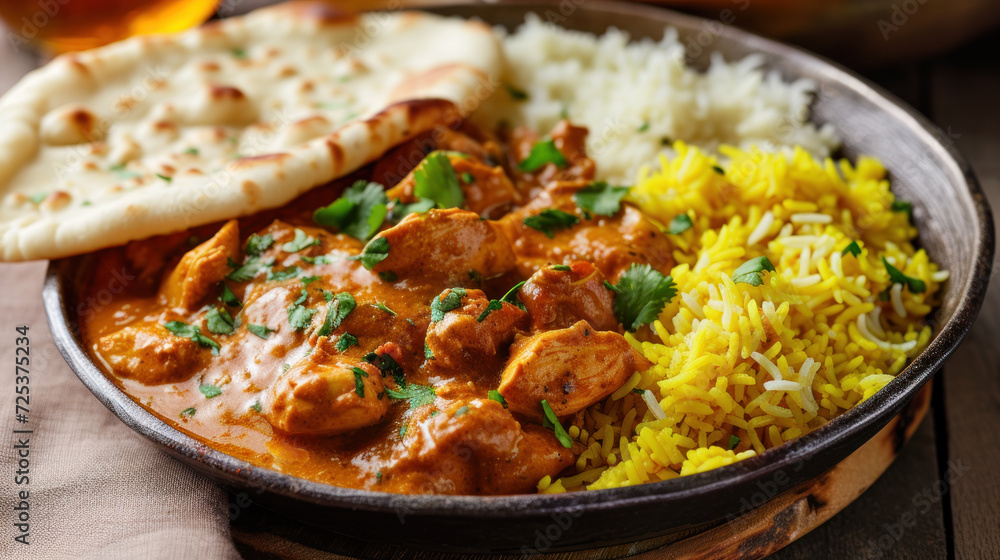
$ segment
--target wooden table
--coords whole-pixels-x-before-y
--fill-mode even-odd
[[[935,380],[932,410],[898,460],[863,496],[837,516],[771,558],[780,559],[900,558],[905,559],[1000,559],[1000,478],[994,468],[1000,464],[1000,350],[995,333],[1000,332],[1000,279],[990,285],[985,306],[972,332]],[[1000,64],[989,45],[1000,38],[999,32],[951,53],[924,61],[901,64],[868,75],[928,116],[945,130],[974,166],[994,209],[1000,209]],[[244,507],[231,525],[239,548],[247,558],[273,558],[276,550],[305,557],[338,557],[342,544],[323,539],[299,524],[281,518],[260,507]],[[1,48],[0,53],[0,93],[38,62],[30,55]],[[947,487],[942,483],[950,469],[954,483]]]

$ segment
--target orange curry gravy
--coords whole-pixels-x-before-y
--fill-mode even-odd
[[[94,359],[126,393],[169,423],[217,449],[259,466],[332,485],[403,493],[506,494],[532,491],[540,478],[567,470],[584,447],[576,441],[568,449],[543,422],[543,399],[562,422],[613,392],[648,362],[625,342],[605,280],[615,283],[629,267],[641,262],[666,273],[672,264],[669,244],[660,230],[627,203],[611,216],[591,214],[576,204],[572,195],[593,182],[594,164],[583,152],[586,130],[563,121],[549,135],[565,162],[548,162],[529,173],[518,169],[540,137],[520,128],[499,141],[467,126],[435,133],[400,146],[352,178],[315,189],[282,209],[99,252],[84,298],[97,294],[116,273],[134,278],[109,306],[82,318],[84,339]],[[332,202],[344,186],[359,178],[389,186],[390,213],[367,248],[389,247],[383,260],[359,258],[367,242],[313,222],[313,211]],[[416,202],[414,168],[432,150],[444,150],[463,191],[464,206],[399,216],[403,204]],[[554,208],[579,220],[543,231],[525,224],[525,219]],[[523,280],[527,282],[502,301],[504,294]]]

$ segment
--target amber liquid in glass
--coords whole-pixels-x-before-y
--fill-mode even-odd
[[[103,45],[135,35],[176,32],[198,25],[210,17],[220,0],[0,0],[0,15],[7,27],[3,29],[5,42],[17,52],[31,44],[56,53],[81,50]]]

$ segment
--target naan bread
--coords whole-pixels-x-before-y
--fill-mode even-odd
[[[288,3],[171,36],[138,37],[95,50],[63,56],[27,76],[0,99],[0,261],[59,258],[283,205],[307,190],[358,169],[397,144],[456,118],[488,94],[501,65],[500,47],[486,25],[416,12],[375,13],[349,17],[320,4]]]

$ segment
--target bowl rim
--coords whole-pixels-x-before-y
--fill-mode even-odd
[[[631,507],[650,502],[720,495],[754,480],[771,477],[780,471],[803,462],[821,450],[843,444],[875,425],[881,427],[937,372],[971,328],[985,298],[994,252],[994,230],[991,209],[970,165],[936,125],[890,93],[845,68],[816,54],[724,24],[718,35],[776,57],[813,65],[908,126],[925,147],[939,153],[949,180],[962,180],[955,188],[962,198],[967,194],[977,219],[975,262],[952,318],[943,324],[926,349],[887,385],[895,390],[883,390],[814,431],[754,457],[700,474],[635,486],[584,492],[489,496],[406,495],[336,487],[252,465],[214,449],[171,426],[133,400],[106,377],[91,360],[71,328],[65,294],[73,282],[64,266],[71,258],[49,263],[42,295],[51,334],[65,360],[88,389],[123,422],[142,435],[181,456],[197,461],[234,485],[257,488],[283,496],[327,506],[374,511],[402,512],[425,516],[464,516],[483,519],[536,516],[571,511],[599,511]],[[653,16],[668,26],[696,27],[712,21],[654,6],[592,0],[576,9],[638,17]],[[515,7],[536,10],[559,6],[562,0],[514,1],[491,5],[455,4],[426,7],[421,10],[443,13],[455,8],[494,10]]]

